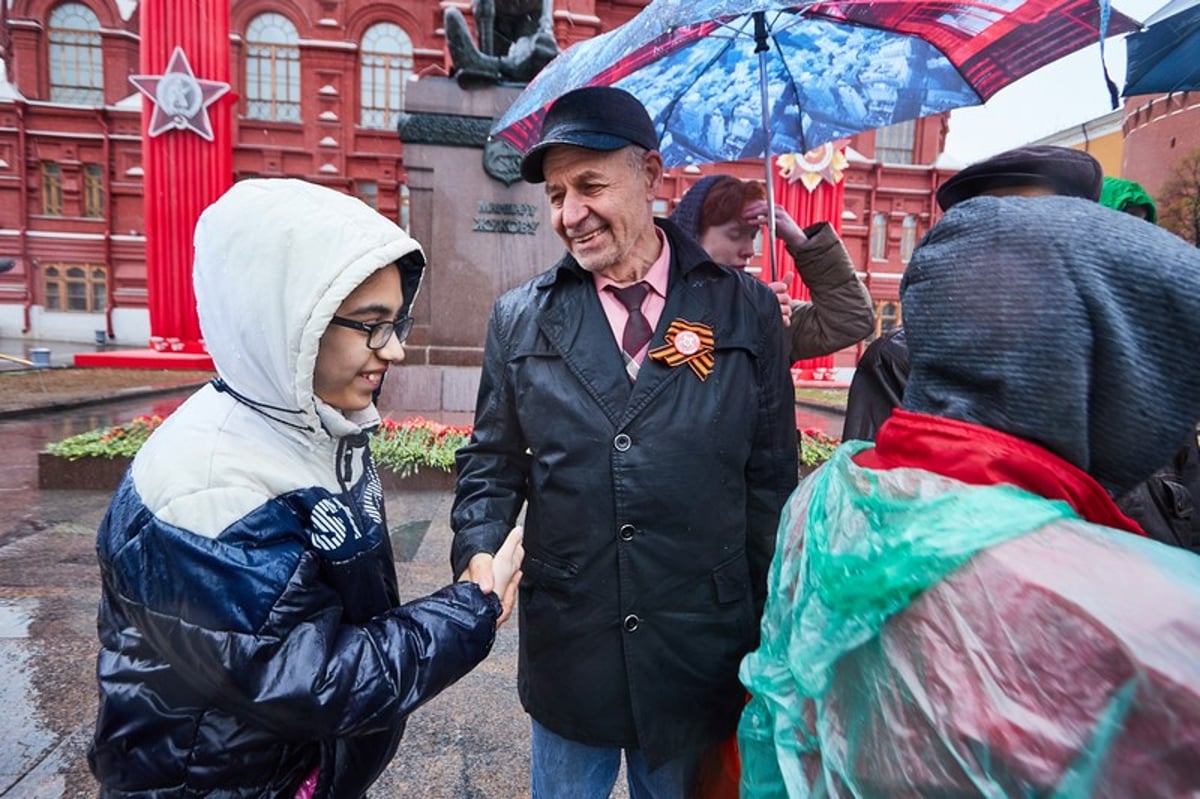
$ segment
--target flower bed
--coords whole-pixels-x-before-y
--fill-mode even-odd
[[[378,430],[371,438],[371,452],[380,471],[389,470],[401,477],[408,477],[427,467],[449,473],[453,471],[455,451],[467,443],[472,431],[471,425],[452,426],[418,417],[410,417],[398,422],[388,418],[383,419]]]
[[[398,422],[388,418],[383,419],[378,430],[371,438],[371,451],[385,488],[392,490],[453,490],[455,482],[454,467],[454,453],[468,441],[472,430],[471,425],[451,426],[418,417],[410,417]]]
[[[386,489],[427,490],[453,489],[454,452],[468,441],[471,426],[451,426],[417,417],[400,420],[383,419],[379,429],[371,438],[371,449]],[[140,416],[127,423],[82,433],[50,444],[39,456],[39,488],[114,490],[118,485],[131,459],[149,436],[164,421],[162,416]]]
[[[385,487],[391,490],[452,490],[454,485],[454,454],[470,438],[471,425],[453,426],[418,417],[411,417],[397,421],[386,417],[370,441],[371,450]],[[131,459],[153,431],[163,422],[163,416],[138,416],[128,423],[82,433],[51,444],[39,456],[39,488],[114,490],[119,483]],[[826,461],[840,442],[814,428],[798,430],[800,473],[803,477]]]
[[[799,446],[799,471],[801,479],[809,474],[826,461],[841,442],[813,428],[804,428],[797,431]]]

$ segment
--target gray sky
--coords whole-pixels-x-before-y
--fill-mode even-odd
[[[1090,46],[1025,77],[999,92],[985,105],[955,110],[951,115],[946,154],[965,164],[1102,116],[1112,110],[1104,81],[1098,44]],[[1105,44],[1105,59],[1111,76],[1119,90],[1123,88],[1125,72],[1125,36],[1109,37]],[[1141,22],[1165,5],[1168,0],[1113,0],[1114,8]]]

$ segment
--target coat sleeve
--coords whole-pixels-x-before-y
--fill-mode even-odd
[[[901,404],[910,369],[909,359],[904,328],[898,327],[877,338],[863,351],[849,388],[842,437],[846,440],[855,439],[873,441],[879,429],[894,409]]]
[[[869,292],[858,276],[842,241],[828,223],[823,222],[804,230],[809,239],[798,247],[789,249],[801,279],[810,291],[811,302],[793,301],[790,333],[792,361],[826,355],[861,341],[872,332],[874,325],[873,305]]]
[[[798,458],[795,413],[794,388],[791,380],[785,335],[778,319],[778,307],[773,298],[758,304],[759,326],[764,344],[758,367],[759,401],[752,453],[746,469],[747,503],[746,508],[747,552],[757,611],[761,613],[766,597],[767,574],[774,553],[777,528],[783,506],[797,484]]]
[[[527,445],[517,416],[515,397],[508,372],[506,321],[509,315],[504,312],[506,296],[493,307],[489,322],[473,432],[468,444],[456,454],[457,479],[456,494],[451,513],[451,522],[454,533],[451,555],[451,567],[455,577],[462,574],[475,553],[495,553],[514,525],[525,500],[530,463]]]
[[[213,541],[150,517],[143,519],[136,534],[116,552],[101,551],[104,579],[101,632],[104,649],[140,660],[139,650],[168,662],[175,681],[187,687],[187,695],[164,697],[164,701],[209,704],[291,740],[366,735],[389,729],[484,660],[493,643],[500,604],[494,594],[484,595],[474,583],[456,583],[428,596],[382,612],[360,624],[348,623],[339,594],[322,579],[323,560],[305,545],[307,532],[274,500],[242,524],[245,535],[232,528]],[[220,597],[220,601],[197,602],[203,596]]]

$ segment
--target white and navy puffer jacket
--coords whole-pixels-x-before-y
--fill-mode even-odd
[[[357,200],[298,180],[252,180],[237,184],[202,215],[196,230],[195,286],[204,337],[220,379],[196,393],[155,432],[133,462],[97,535],[103,588],[99,617],[99,714],[89,762],[105,797],[291,797],[307,775],[319,768],[317,797],[361,797],[396,751],[407,715],[485,658],[493,641],[500,602],[464,582],[401,606],[380,483],[367,448],[367,432],[379,419],[373,407],[350,418],[314,397],[312,386],[319,339],[342,300],[375,271],[394,262],[420,268],[424,256],[405,232]]]

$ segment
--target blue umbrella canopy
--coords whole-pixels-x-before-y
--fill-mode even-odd
[[[1128,96],[1200,89],[1200,0],[1173,0],[1147,19],[1143,30],[1127,36],[1127,73],[1123,96]]]
[[[674,165],[769,157],[772,152],[802,152],[861,131],[986,101],[1001,88],[1049,63],[1108,35],[1134,31],[1137,23],[1096,0],[993,0],[987,3],[910,0],[801,3],[764,0],[655,0],[633,19],[610,32],[578,44],[558,56],[526,88],[491,131],[523,152],[536,142],[546,107],[557,97],[580,86],[611,85],[628,90],[642,101],[659,129],[664,163]]]

